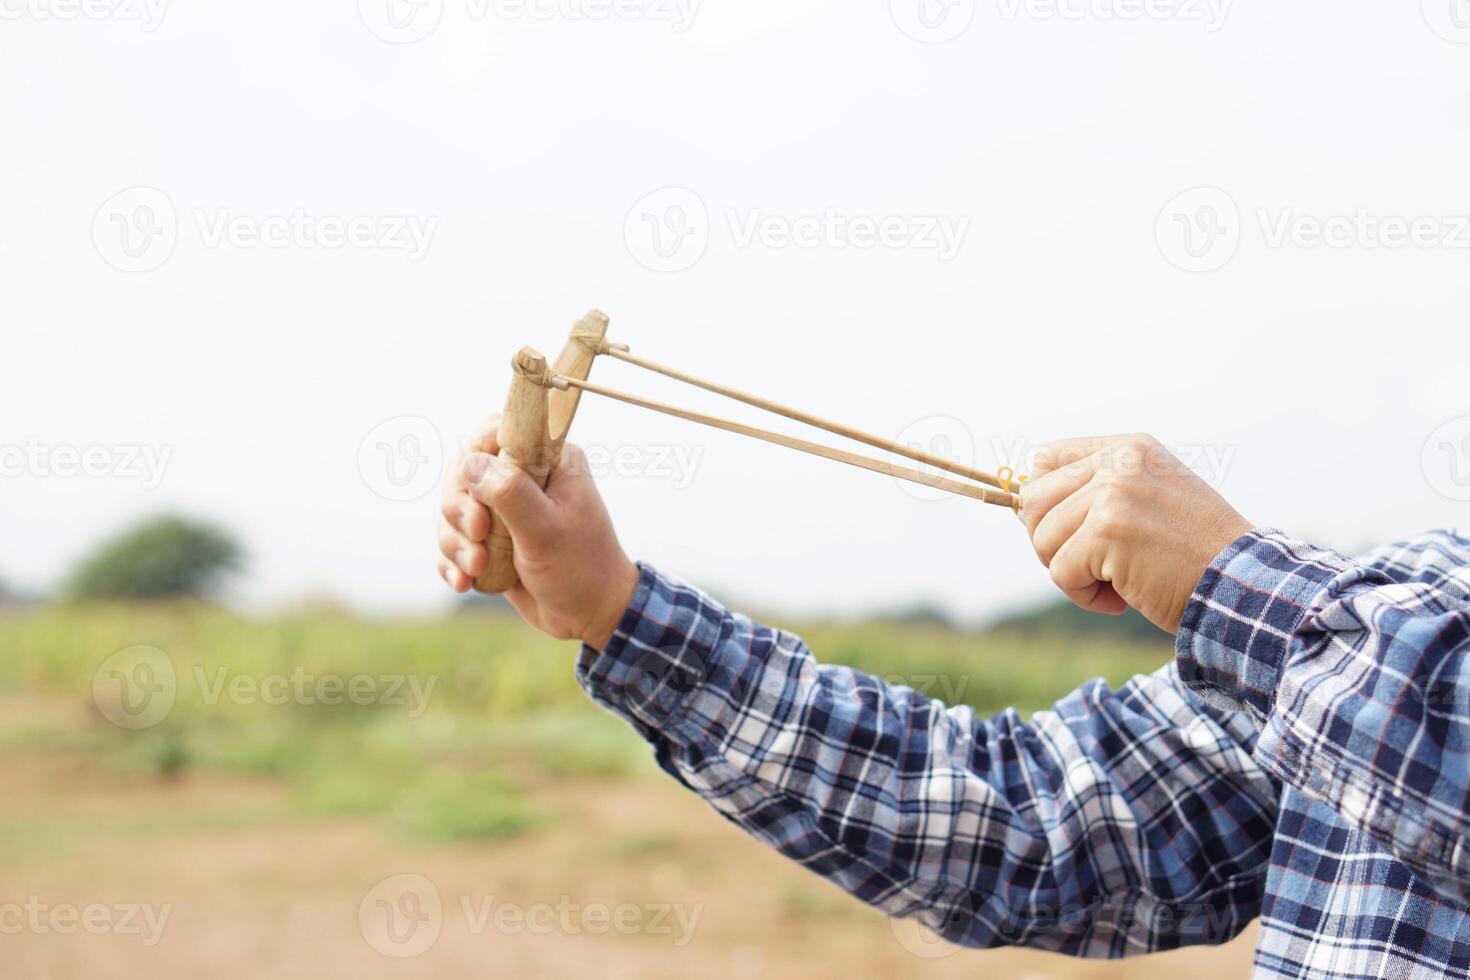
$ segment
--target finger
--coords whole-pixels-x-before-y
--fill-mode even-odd
[[[485,454],[475,454],[466,458],[463,467],[465,478],[472,486],[471,492],[474,498],[491,509],[496,523],[503,526],[517,542],[532,541],[547,534],[554,525],[555,505],[528,475],[510,460]]]
[[[1109,583],[1099,580],[1093,570],[1091,562],[1091,545],[1084,531],[1072,536],[1055,555],[1049,567],[1052,580],[1070,600],[1083,609],[1117,616],[1126,610],[1127,606]]]
[[[439,535],[439,544],[442,555],[472,579],[483,572],[488,564],[488,549],[483,545],[470,541],[446,523],[441,525]]]
[[[1038,527],[1052,509],[1087,485],[1098,471],[1099,455],[1090,454],[1040,476],[1031,478],[1021,486],[1021,519],[1033,537]]]
[[[500,413],[496,413],[486,417],[477,428],[471,439],[470,452],[495,454],[499,454],[498,431],[501,419]]]
[[[1031,534],[1032,543],[1042,564],[1049,567],[1057,554],[1065,544],[1078,530],[1086,520],[1095,494],[1095,485],[1089,482],[1045,513]]]
[[[1136,440],[1139,436],[1132,434],[1114,434],[1116,435],[1078,437],[1051,442],[1037,449],[1033,455],[1030,468],[1033,480],[1118,444]]]
[[[452,589],[457,593],[463,594],[469,590],[473,583],[471,579],[449,561],[441,557],[438,562],[439,574]]]
[[[574,505],[586,497],[589,490],[594,486],[591,479],[590,464],[582,449],[570,443],[564,447],[549,476],[545,493],[559,505]]]
[[[472,542],[483,542],[488,535],[491,527],[491,516],[489,510],[473,498],[466,489],[461,488],[445,495],[441,508],[441,512],[448,523]]]

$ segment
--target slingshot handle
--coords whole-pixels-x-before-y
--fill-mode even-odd
[[[562,449],[560,442],[553,441],[549,432],[549,390],[544,383],[548,370],[545,357],[529,347],[521,349],[513,361],[514,374],[498,433],[500,457],[524,470],[543,489]],[[492,528],[488,539],[489,565],[475,582],[475,590],[488,594],[500,594],[514,587],[519,581],[515,568],[513,543],[500,518],[492,513]]]

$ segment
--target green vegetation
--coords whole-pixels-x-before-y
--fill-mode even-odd
[[[167,515],[145,521],[102,544],[78,568],[64,590],[70,598],[80,600],[123,598],[136,599],[203,597],[210,595],[228,573],[239,568],[243,553],[234,540],[218,528]]]
[[[428,840],[497,839],[525,833],[559,817],[548,788],[562,779],[627,779],[654,772],[649,751],[630,729],[591,703],[574,683],[574,646],[544,638],[510,617],[474,615],[379,623],[331,612],[253,620],[195,602],[143,604],[78,604],[26,609],[0,619],[0,694],[28,707],[0,714],[0,753],[42,750],[77,753],[129,779],[177,779],[196,771],[230,773],[283,785],[291,813],[308,819],[350,816],[378,820],[396,832]],[[850,664],[952,703],[967,703],[986,713],[1014,705],[1026,710],[1044,706],[1099,673],[1116,682],[1166,662],[1168,646],[1072,638],[1032,638],[871,624],[817,627],[802,632],[824,662]],[[142,681],[157,687],[162,673],[171,678],[174,700],[165,717],[135,731],[110,722],[96,692],[134,676],[114,660],[139,644],[163,652]],[[659,843],[629,839],[618,846],[631,855]]]
[[[1101,616],[1086,611],[1069,601],[1062,599],[1036,608],[1007,616],[993,625],[992,631],[999,634],[1026,637],[1109,639],[1125,643],[1170,644],[1170,637],[1132,608],[1119,617]]]

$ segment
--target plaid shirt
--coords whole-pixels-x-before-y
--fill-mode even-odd
[[[1262,977],[1470,977],[1470,540],[1441,532],[1353,561],[1268,531],[1256,531],[1229,546],[1201,579],[1185,614],[1173,664],[1114,689],[1095,679],[1027,721],[1009,709],[988,720],[844,667],[819,665],[798,637],[754,622],[644,566],[636,596],[606,650],[583,649],[577,675],[592,697],[630,722],[652,744],[661,766],[753,836],[890,915],[916,917],[952,942],[978,947],[1021,945],[1081,956],[1116,957],[1227,940],[1260,915],[1256,973]]]

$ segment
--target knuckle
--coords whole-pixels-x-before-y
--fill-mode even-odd
[[[1072,577],[1069,567],[1064,562],[1052,562],[1049,567],[1049,575],[1053,583],[1059,588],[1065,590],[1071,587]]]
[[[1106,509],[1096,515],[1090,530],[1093,537],[1100,542],[1109,543],[1115,543],[1123,539],[1127,533],[1127,523],[1117,511],[1112,509]]]

